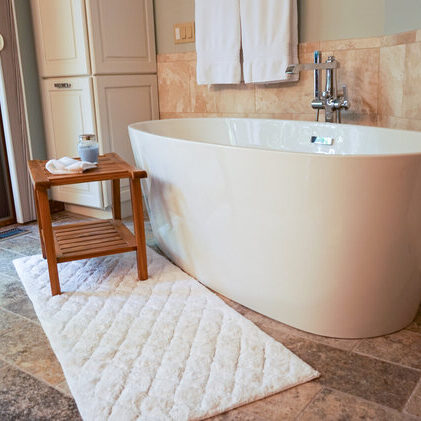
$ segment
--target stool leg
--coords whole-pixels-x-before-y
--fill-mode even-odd
[[[44,235],[44,244],[48,265],[50,279],[51,291],[53,296],[61,293],[58,274],[55,248],[51,218],[47,191],[44,189],[36,189],[36,195],[41,222]]]
[[[140,280],[144,280],[148,279],[146,247],[143,213],[142,197],[140,181],[138,178],[130,178],[130,184],[131,196],[133,216],[134,226],[137,248],[136,254],[137,256],[137,260],[138,276]]]
[[[120,189],[120,179],[115,179],[113,180],[112,181],[112,207],[113,219],[116,220],[121,220],[121,210]]]
[[[43,236],[42,227],[42,223],[40,215],[39,207],[38,198],[36,191],[34,189],[34,202],[35,200],[37,218],[39,231],[40,240],[42,251],[42,255],[45,260],[46,257],[45,248]]]

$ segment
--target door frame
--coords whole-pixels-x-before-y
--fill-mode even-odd
[[[16,215],[14,206],[12,189],[9,171],[9,167],[6,148],[4,136],[4,131],[2,117],[0,114],[0,152],[3,152],[4,156],[4,161],[6,173],[4,175],[4,181],[6,184],[5,188],[9,191],[10,197],[9,203],[10,209],[10,216],[6,217],[0,218],[0,228],[8,225],[16,223]]]
[[[13,0],[1,0],[0,5],[0,33],[4,39],[4,47],[0,54],[0,102],[8,162],[17,222],[22,223],[34,220],[36,216],[32,186],[26,160],[31,158],[30,154],[28,130],[26,117],[25,102],[17,38],[15,16],[13,4]]]

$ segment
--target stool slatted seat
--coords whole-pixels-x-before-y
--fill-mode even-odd
[[[49,271],[52,295],[56,295],[61,293],[57,267],[57,263],[127,252],[136,250],[138,274],[140,281],[148,278],[142,199],[140,179],[147,177],[147,173],[143,170],[136,169],[123,160],[115,152],[99,156],[97,168],[91,169],[83,173],[71,174],[51,174],[44,168],[47,161],[29,160],[28,164],[34,189],[37,214],[43,257],[47,259]],[[107,220],[98,220],[74,224],[52,226],[48,197],[48,188],[55,186],[105,180],[112,180],[112,207],[113,219]],[[120,179],[129,178],[130,185],[135,236],[121,221]]]

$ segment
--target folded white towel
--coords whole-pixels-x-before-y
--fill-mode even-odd
[[[240,51],[241,41],[240,16],[240,4],[239,0],[195,0],[195,9],[196,44],[197,58],[197,82],[199,85],[204,84],[227,84],[240,83],[241,79]]]
[[[298,63],[298,34],[297,11],[297,0],[240,0],[243,59],[243,71],[245,83],[261,83],[294,81],[298,80],[298,74],[289,75],[284,72],[289,64]]]
[[[50,173],[55,174],[62,174],[81,173],[87,169],[96,168],[97,164],[84,161],[77,160],[67,157],[62,158],[49,160],[46,164],[46,168]]]
[[[298,63],[298,41],[297,0],[195,0],[196,41],[197,61],[197,84],[224,84],[241,83],[240,49],[243,49],[243,74],[245,83],[264,83],[298,81],[298,74],[288,75],[284,72],[289,64]]]

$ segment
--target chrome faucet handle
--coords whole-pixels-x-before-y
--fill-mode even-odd
[[[348,89],[346,85],[344,85],[346,84],[342,85],[341,105],[341,108],[345,109],[349,109],[350,105],[350,102],[348,96]]]

